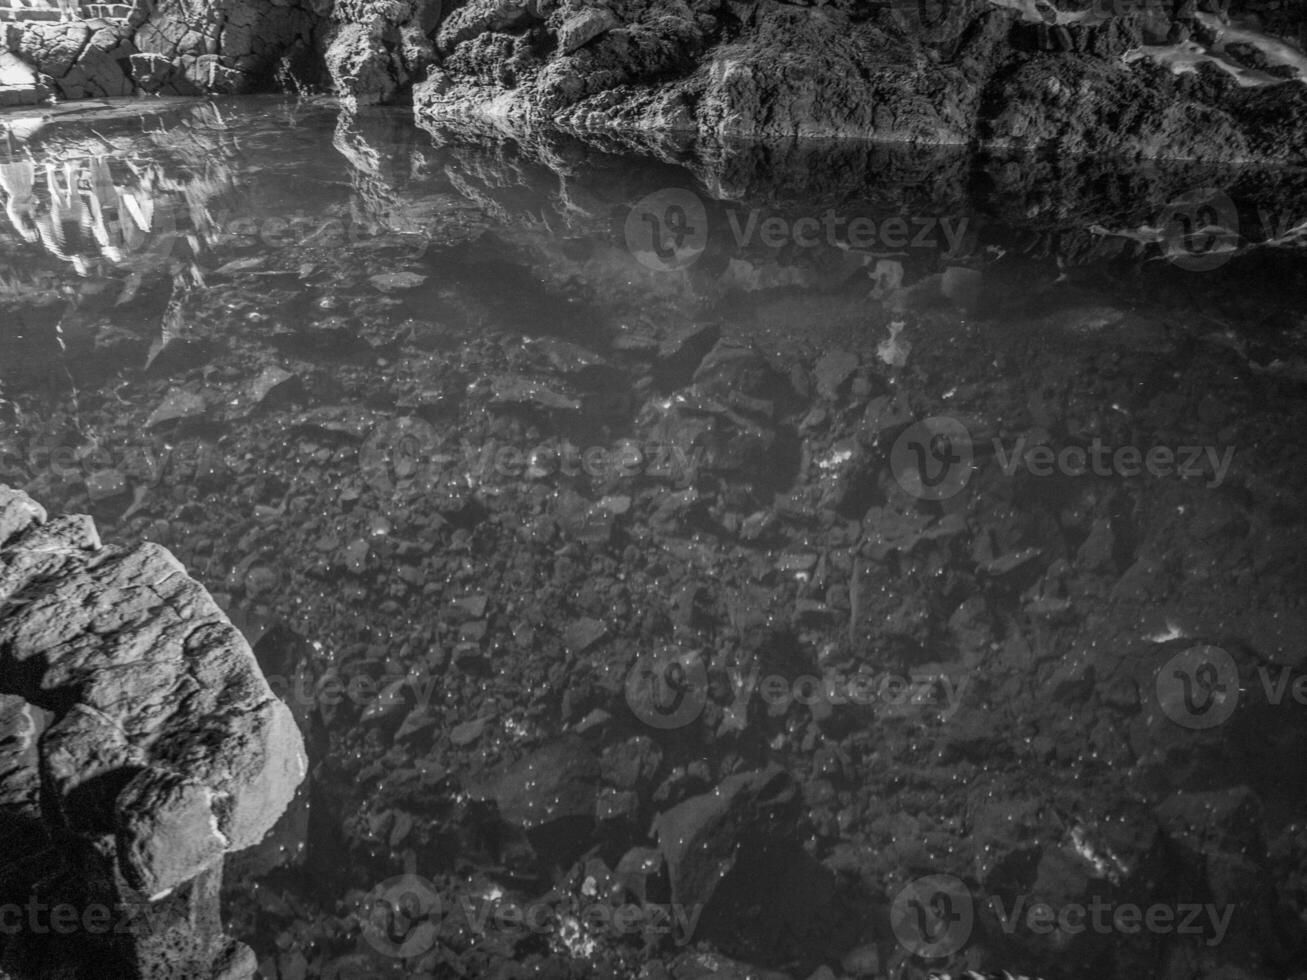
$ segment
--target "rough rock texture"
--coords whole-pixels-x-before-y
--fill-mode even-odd
[[[573,131],[662,132],[712,138],[848,137],[1172,158],[1299,161],[1307,154],[1307,59],[1307,13],[1301,5],[1259,0],[1136,0],[1130,3],[1037,4],[1023,0],[842,0],[814,5],[768,0],[366,0],[162,0],[119,21],[31,22],[8,25],[7,48],[40,71],[62,98],[147,92],[169,94],[226,93],[328,86],[352,105],[414,100],[419,115],[432,120],[489,119],[512,125],[558,125]]]
[[[279,77],[288,85],[303,81],[316,82],[319,74],[315,34],[324,17],[314,0],[276,0],[270,3],[245,0],[210,0],[201,4],[182,0],[157,0],[123,19],[56,22],[25,20],[5,25],[5,47],[50,80],[59,97],[70,99],[149,93],[180,95],[208,93],[238,93],[270,88]]]
[[[137,50],[124,27],[104,21],[56,23],[39,22],[8,26],[8,45],[14,55],[39,68],[51,80],[53,89],[61,96],[69,99],[130,95],[134,89],[126,67]]]
[[[210,0],[198,4],[184,0],[159,0],[121,19],[53,22],[40,14],[5,25],[5,46],[17,57],[50,80],[59,97],[71,99],[140,93],[172,95],[244,93],[272,88],[299,89],[328,85],[348,100],[364,103],[388,102],[425,74],[435,55],[433,39],[442,8],[441,0],[323,0]]]
[[[336,92],[350,102],[369,104],[392,101],[400,91],[423,77],[436,56],[432,39],[443,9],[440,0],[341,0],[333,9],[325,58],[332,85]]]
[[[247,643],[206,592],[164,548],[149,544],[126,550],[102,547],[89,517],[51,519],[26,495],[0,486],[0,682],[6,713],[0,781],[6,854],[24,853],[15,844],[43,840],[54,855],[37,882],[11,866],[3,880],[8,896],[52,894],[79,910],[103,906],[119,917],[130,914],[141,928],[100,935],[89,928],[70,937],[34,931],[11,937],[0,962],[20,975],[45,976],[52,963],[107,958],[118,977],[210,976],[235,968],[249,956],[224,936],[218,916],[217,895],[224,855],[258,843],[279,817],[306,773],[302,739],[287,707],[273,696]]]
[[[211,0],[199,4],[178,0],[161,0],[134,30],[135,43],[141,53],[167,59],[171,70],[164,75],[163,92],[245,92],[269,86],[279,74],[284,78],[313,73],[314,31],[321,17],[314,0],[279,0],[255,4],[245,0]],[[157,79],[157,71],[152,67],[151,79]]]
[[[576,130],[680,132],[710,138],[832,136],[1101,152],[1147,157],[1300,160],[1307,145],[1301,121],[1307,96],[1302,65],[1277,64],[1231,31],[1258,29],[1297,42],[1306,23],[1301,8],[1272,3],[1152,2],[1094,7],[1105,15],[1077,18],[1073,4],[1047,5],[1044,18],[1008,0],[871,4],[838,1],[812,7],[768,0],[748,2],[618,0],[610,3],[470,0],[447,16],[436,37],[442,62],[414,92],[418,115],[437,120],[481,117],[511,124],[554,123]],[[1164,62],[1175,44],[1201,63],[1176,74]]]
[[[13,106],[34,104],[50,96],[49,90],[43,85],[32,67],[17,56],[7,51],[0,51],[0,108]]]

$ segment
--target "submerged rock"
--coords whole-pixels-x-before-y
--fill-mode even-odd
[[[481,798],[493,800],[498,806],[500,815],[509,823],[527,830],[537,830],[566,819],[593,816],[597,797],[600,768],[597,760],[583,741],[576,737],[567,737],[537,750],[511,766],[495,779],[474,793]]]
[[[658,843],[667,863],[673,901],[683,909],[702,908],[709,903],[717,887],[735,865],[741,841],[759,821],[759,811],[793,799],[795,787],[791,778],[782,769],[773,769],[739,774],[725,778],[711,793],[693,797],[659,815],[654,822]]]
[[[182,389],[173,389],[146,422],[147,428],[155,428],[203,416],[207,410],[207,403],[200,394]]]

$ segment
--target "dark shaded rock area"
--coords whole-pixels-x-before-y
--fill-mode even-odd
[[[218,912],[224,855],[259,843],[280,816],[306,771],[303,744],[291,715],[266,684],[249,647],[210,597],[166,550],[154,544],[122,549],[102,546],[90,517],[51,518],[25,494],[0,486],[0,684],[4,730],[0,743],[0,838],[3,848],[0,897],[6,911],[0,970],[15,980],[46,978],[245,978],[253,975],[254,954],[225,935]]]
[[[711,141],[733,138],[845,137],[1152,158],[1301,163],[1307,150],[1307,58],[1301,47],[1306,20],[1301,5],[1254,0],[1110,0],[1035,4],[1008,0],[841,0],[813,5],[774,0],[307,0],[162,0],[122,21],[7,24],[7,48],[41,72],[41,83],[65,99],[143,93],[180,94],[331,90],[353,105],[413,100],[418,117],[439,121],[474,119],[509,128],[556,126],[575,132],[671,134]],[[1258,38],[1288,42],[1276,48]]]

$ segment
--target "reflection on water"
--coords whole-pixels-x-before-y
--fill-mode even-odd
[[[214,107],[198,107],[179,120],[156,120],[147,132],[128,139],[90,138],[77,148],[63,147],[34,158],[30,148],[21,147],[0,159],[0,193],[11,232],[67,263],[81,276],[101,275],[106,267],[144,272],[188,264],[218,228],[211,207],[235,182],[232,141],[225,136],[222,118]]]
[[[228,869],[229,920],[271,977],[475,976],[912,977],[973,967],[1056,977],[1292,976],[1304,945],[1304,708],[1294,700],[1305,657],[1301,423],[1307,374],[1302,175],[1040,159],[855,144],[630,148],[608,140],[415,130],[405,113],[338,114],[327,104],[242,100],[149,116],[51,123],[2,158],[7,224],[0,241],[0,481],[25,487],[53,510],[93,511],[107,537],[166,543],[246,629],[314,747],[313,786],[268,841]],[[1202,911],[1193,929],[1045,928],[1015,903],[1074,914],[1100,906]],[[541,910],[539,929],[516,926],[509,908]],[[630,930],[602,916],[629,904]]]

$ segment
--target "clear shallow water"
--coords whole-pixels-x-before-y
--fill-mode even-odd
[[[519,140],[415,129],[402,111],[339,119],[331,106],[255,99],[15,125],[0,176],[0,477],[55,509],[94,513],[106,539],[166,543],[229,609],[308,733],[316,767],[312,785],[265,847],[230,863],[228,921],[272,976],[707,976],[706,952],[783,976],[912,976],[969,966],[1051,976],[1294,976],[1303,939],[1304,650],[1302,410],[1307,373],[1299,175],[1024,160],[855,145],[630,149],[538,134]],[[541,911],[538,929],[504,920],[510,907]]]

